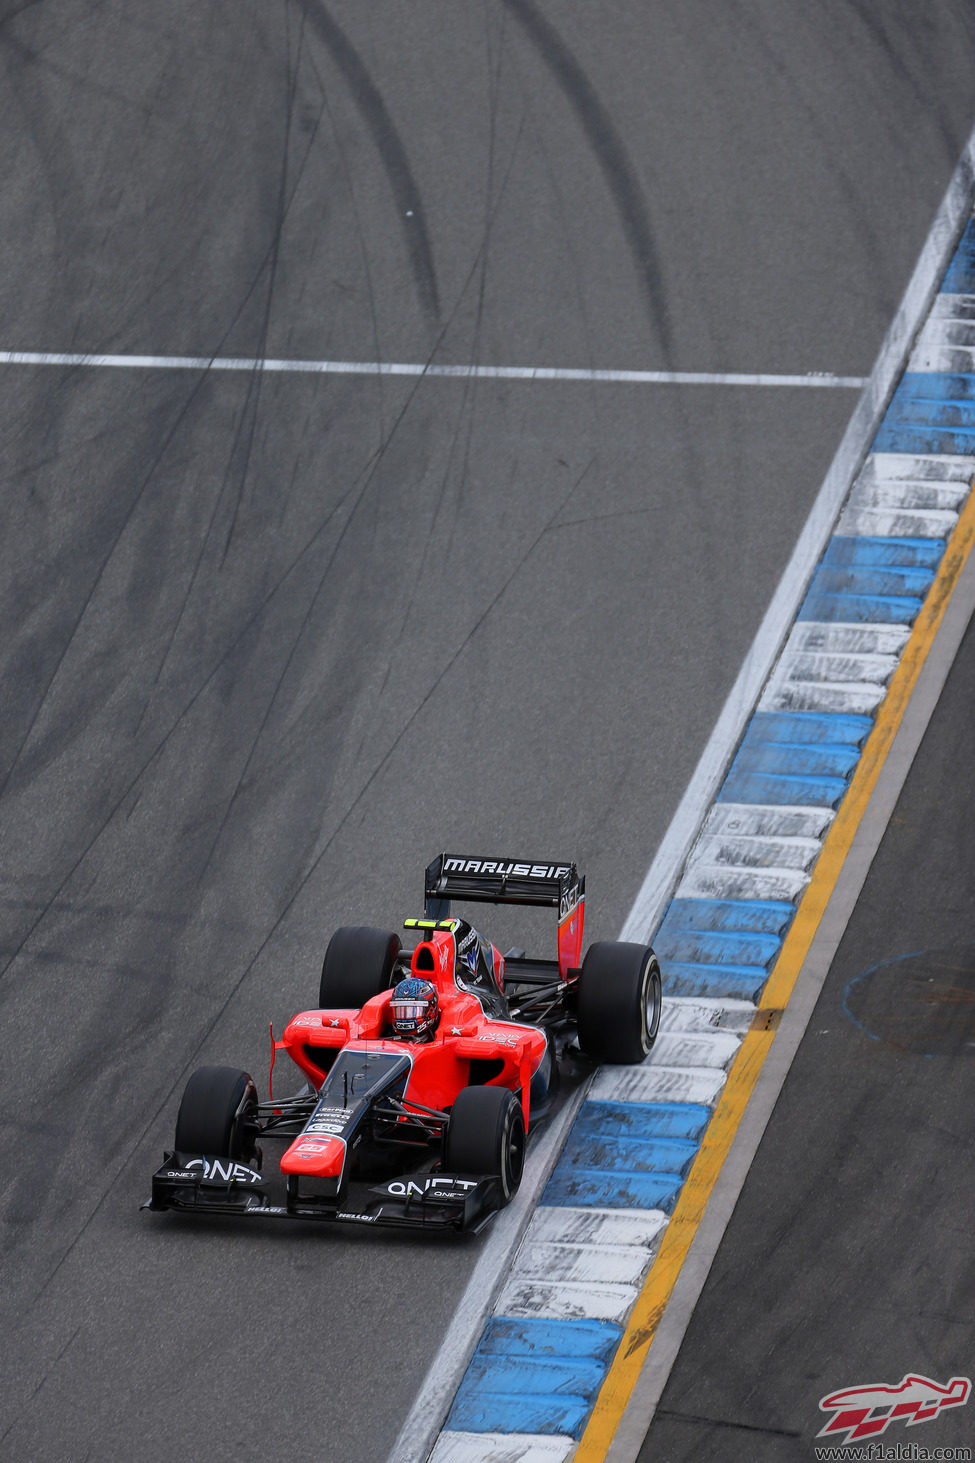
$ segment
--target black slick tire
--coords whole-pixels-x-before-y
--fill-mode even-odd
[[[175,1140],[176,1150],[181,1153],[225,1157],[246,1161],[254,1155],[256,1134],[257,1094],[253,1081],[247,1072],[223,1066],[205,1066],[194,1072],[187,1083],[177,1116]]]
[[[360,1008],[367,1001],[391,985],[394,965],[401,948],[400,938],[395,933],[369,927],[339,927],[331,937],[324,957],[319,990],[319,1008]]]
[[[643,1061],[652,1049],[659,1029],[662,1001],[662,989],[659,963],[651,947],[622,942],[603,942],[592,945],[586,955],[579,980],[577,1024],[580,1047],[597,1062],[616,1064],[637,1064]]]
[[[506,1088],[487,1086],[474,1086],[461,1089],[454,1103],[445,1135],[443,1167],[446,1173],[484,1177],[489,1176],[498,1178],[503,1206],[508,1203],[518,1188],[523,1170],[525,1147],[525,1127],[521,1103],[513,1092]]]

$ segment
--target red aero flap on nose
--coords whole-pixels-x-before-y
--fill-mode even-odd
[[[336,1177],[341,1174],[344,1162],[346,1145],[342,1140],[333,1137],[301,1136],[287,1149],[280,1162],[281,1171],[285,1173],[312,1175],[319,1177]]]

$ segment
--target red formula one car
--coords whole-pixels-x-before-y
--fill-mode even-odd
[[[178,1112],[174,1149],[154,1176],[148,1208],[457,1229],[477,1228],[511,1199],[520,1181],[526,1142],[552,1104],[560,1046],[572,1043],[596,1062],[638,1063],[647,1056],[656,1038],[661,1012],[661,972],[651,947],[617,942],[596,943],[582,956],[585,881],[573,864],[442,856],[425,870],[425,917],[404,921],[418,943],[406,951],[395,933],[360,926],[337,929],[325,953],[317,1008],[294,1015],[271,1053],[286,1052],[307,1079],[297,1095],[260,1101],[250,1075],[234,1068],[205,1066],[190,1077]],[[449,914],[451,899],[557,907],[557,959],[529,959],[521,949],[502,954],[470,924]],[[277,1176],[264,1172],[263,1147],[270,1138],[286,1141]]]

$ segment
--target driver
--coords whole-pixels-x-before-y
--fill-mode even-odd
[[[428,1041],[432,1039],[439,1019],[437,988],[428,980],[410,976],[400,981],[393,989],[390,1005],[394,1037],[408,1041]]]

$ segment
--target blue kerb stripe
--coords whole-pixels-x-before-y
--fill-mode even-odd
[[[638,1176],[648,1174],[685,1175],[697,1151],[698,1140],[618,1135],[600,1130],[588,1136],[584,1130],[573,1128],[567,1145],[553,1173],[557,1180],[567,1180],[580,1171],[598,1171],[607,1176]]]
[[[894,401],[885,423],[888,427],[905,426],[942,429],[975,435],[975,401],[967,398],[946,399],[905,394]]]
[[[745,803],[750,804],[834,808],[845,791],[847,783],[845,778],[816,775],[763,774],[737,770],[733,768],[719,792],[716,802]]]
[[[711,1116],[711,1109],[704,1104],[673,1102],[629,1102],[587,1099],[582,1105],[573,1125],[572,1133],[587,1138],[597,1133],[613,1132],[618,1136],[649,1135],[681,1139],[700,1139]]]
[[[975,442],[975,378],[965,373],[908,373],[903,377],[873,444],[872,451],[967,454],[972,453]]]
[[[605,1171],[601,1169],[560,1169],[553,1173],[543,1194],[541,1204],[553,1207],[650,1210],[659,1209],[666,1213],[672,1212],[683,1183],[682,1173]]]
[[[673,1130],[680,1120],[680,1105],[671,1105],[668,1112],[651,1103],[635,1105],[628,1112],[625,1124],[620,1121],[622,1104],[603,1103],[590,1106],[585,1103],[573,1125],[552,1177],[556,1183],[566,1182],[578,1171],[598,1170],[610,1176],[662,1173],[669,1176],[684,1173],[698,1150],[697,1136],[677,1135]]]
[[[936,571],[946,546],[946,540],[906,538],[880,538],[837,534],[830,540],[822,561],[825,566],[900,566],[922,568]]]
[[[765,935],[715,931],[668,932],[661,929],[652,943],[660,961],[700,963],[704,962],[767,967],[780,948],[781,940],[777,934]]]
[[[965,229],[958,247],[941,285],[941,292],[958,294],[975,293],[975,221],[969,221]]]
[[[840,623],[891,623],[910,624],[920,610],[923,600],[917,597],[857,594],[833,594],[823,593],[811,588],[796,618],[801,621]]]
[[[823,562],[817,569],[810,584],[810,592],[824,595],[893,596],[909,595],[923,598],[934,577],[934,568],[915,568],[896,565],[888,566],[859,565],[836,566]]]
[[[975,450],[975,429],[925,427],[894,423],[882,425],[871,450],[879,452],[931,455],[943,454],[956,455],[971,455]]]
[[[731,768],[731,774],[742,773],[784,774],[794,776],[830,776],[846,779],[859,758],[860,748],[855,745],[833,744],[815,744],[763,743],[756,740],[747,740],[743,745]]]
[[[624,1329],[613,1322],[588,1319],[554,1319],[496,1316],[489,1319],[477,1348],[476,1356],[484,1357],[491,1355],[546,1357],[582,1357],[610,1361]]]
[[[757,712],[751,719],[742,744],[747,745],[753,741],[817,744],[824,743],[862,745],[873,728],[873,718],[846,713],[795,712]]]
[[[872,718],[862,716],[784,712],[755,714],[750,722],[738,752],[717,798],[717,802],[833,808],[839,803],[859,756],[859,751],[872,726]]]
[[[590,1320],[555,1320],[503,1317],[490,1318],[456,1397],[446,1424],[448,1429],[478,1432],[560,1433],[578,1437],[623,1332],[616,1323]]]
[[[463,1384],[458,1400],[465,1395],[485,1399],[493,1394],[510,1395],[548,1399],[557,1394],[574,1399],[584,1399],[594,1393],[602,1380],[603,1366],[601,1359],[582,1356],[560,1357],[508,1356],[498,1355],[480,1356],[475,1354]]]
[[[693,996],[711,999],[736,999],[755,1003],[769,972],[763,967],[741,967],[684,962],[661,962],[664,996]]]
[[[923,420],[932,420],[934,413],[941,409],[952,410],[957,408],[964,423],[971,424],[975,419],[975,374],[967,372],[906,372],[902,377],[893,397],[885,420],[889,420],[892,414],[909,417],[913,408],[928,415]]]
[[[688,898],[674,898],[669,905],[657,933],[657,939],[663,931],[668,934],[691,930],[731,931],[776,934],[784,934],[794,914],[794,907],[790,902],[778,901]]]

